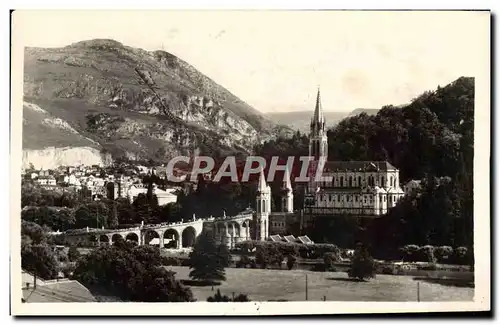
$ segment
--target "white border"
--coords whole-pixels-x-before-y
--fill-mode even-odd
[[[325,302],[291,302],[285,303],[259,302],[232,304],[189,303],[161,304],[131,303],[41,304],[20,304],[20,279],[16,274],[20,269],[19,257],[20,241],[19,235],[20,221],[19,217],[20,159],[21,138],[19,133],[21,124],[22,90],[22,60],[23,56],[22,39],[13,25],[12,64],[12,125],[11,144],[12,148],[10,176],[11,210],[11,264],[12,312],[17,315],[185,315],[276,315],[350,313],[422,312],[439,311],[471,311],[488,310],[490,302],[489,285],[489,260],[490,252],[489,239],[489,169],[490,81],[489,50],[485,55],[484,73],[476,76],[476,125],[475,132],[476,148],[474,177],[475,185],[474,193],[475,205],[476,279],[476,301],[472,303],[409,303]],[[390,5],[365,1],[361,8],[383,9],[388,8],[443,8],[434,1],[420,1],[406,7],[398,3]],[[245,1],[243,7],[256,9],[272,7],[294,9],[305,8],[305,4],[298,4],[269,1],[257,4],[253,1]],[[354,1],[350,1],[346,6],[318,5],[319,1],[312,1],[307,3],[308,8],[359,8]],[[205,6],[187,1],[171,1],[168,7],[201,8]],[[472,3],[463,1],[455,1],[447,8],[472,8]],[[232,8],[231,3],[226,1],[210,5],[211,9]],[[489,6],[476,1],[474,8],[488,8]],[[48,5],[44,3],[45,8],[58,8],[58,5]],[[148,1],[141,1],[142,8]],[[102,5],[106,5],[105,1],[98,1]]]

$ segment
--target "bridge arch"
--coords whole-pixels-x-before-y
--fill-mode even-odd
[[[194,227],[192,226],[187,226],[182,232],[182,246],[183,248],[192,247],[194,246],[196,238],[196,231]]]
[[[224,233],[223,232],[225,228],[224,224],[221,222],[216,222],[215,225],[215,233],[218,234]]]
[[[128,233],[125,238],[126,241],[135,242],[137,245],[139,242],[139,237],[136,233],[130,232],[132,233]]]
[[[99,236],[99,242],[102,244],[109,244],[109,237],[105,234],[103,234]]]
[[[112,243],[115,243],[117,241],[123,240],[123,238],[121,234],[113,234],[111,238]]]
[[[179,246],[180,236],[178,231],[174,228],[169,228],[167,229],[166,229],[163,236],[164,246],[166,248],[174,248],[172,249],[179,248]],[[169,241],[165,244],[164,244],[166,240]]]
[[[160,242],[160,234],[156,231],[153,229],[148,229],[144,234],[144,244],[147,245],[157,245],[157,241],[159,246]]]
[[[99,239],[98,238],[95,234],[90,234],[88,238],[89,241],[92,246],[93,244],[93,246],[98,244]]]

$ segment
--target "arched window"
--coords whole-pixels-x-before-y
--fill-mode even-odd
[[[343,176],[341,176],[340,179],[340,187],[343,187],[344,185],[343,180]]]
[[[349,187],[350,187],[354,186],[352,184],[353,181],[352,176],[349,176]]]
[[[361,176],[358,176],[358,186],[361,186],[362,184],[362,180]]]
[[[332,178],[331,183],[332,181],[331,186],[334,187],[335,185],[335,178],[333,175]]]
[[[394,186],[393,183],[393,178],[391,175],[390,180],[390,186],[393,187]]]

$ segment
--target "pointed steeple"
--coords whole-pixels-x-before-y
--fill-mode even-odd
[[[321,103],[320,88],[318,87],[316,103],[313,119],[313,122],[323,122],[324,120],[324,116],[322,107]]]
[[[267,188],[267,184],[265,178],[263,168],[262,168],[260,172],[259,182],[258,185],[257,191],[260,192],[266,192]]]
[[[283,181],[283,189],[289,190],[291,191],[292,189],[290,175],[288,168],[285,168],[284,176]]]

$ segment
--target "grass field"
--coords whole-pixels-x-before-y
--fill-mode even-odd
[[[247,294],[252,301],[262,301],[277,300],[300,301],[305,300],[305,287],[306,273],[308,278],[308,300],[321,301],[325,295],[327,301],[417,301],[417,282],[420,282],[420,301],[472,301],[474,296],[474,288],[453,286],[449,284],[440,284],[425,280],[416,281],[412,276],[379,275],[367,282],[356,282],[349,280],[345,272],[316,272],[301,270],[271,270],[227,268],[226,273],[227,281],[222,282],[221,286],[215,286],[213,292],[211,286],[190,286],[197,301],[204,301],[219,288],[222,294],[231,296],[233,292],[237,294],[242,293]],[[165,268],[175,272],[178,280],[189,280],[189,268],[169,266]]]

